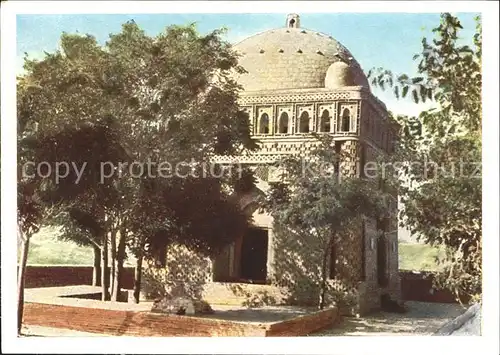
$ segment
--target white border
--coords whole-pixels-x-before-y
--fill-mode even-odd
[[[257,354],[325,354],[364,353],[374,354],[407,353],[499,353],[498,342],[498,249],[498,119],[498,3],[487,1],[452,2],[440,1],[416,2],[382,2],[378,1],[354,2],[217,2],[213,1],[185,2],[80,2],[10,1],[2,3],[1,24],[1,64],[2,170],[2,246],[1,250],[2,262],[2,352],[15,353],[82,353],[208,353],[232,354],[236,353]],[[89,341],[85,338],[16,338],[16,331],[16,235],[16,168],[15,81],[16,43],[15,14],[124,13],[269,13],[380,12],[445,12],[482,12],[484,37],[483,48],[483,58],[484,110],[483,146],[484,192],[484,280],[483,337],[342,337],[269,339],[238,338],[93,338]]]
[[[290,13],[295,12],[299,13],[372,12],[430,13],[443,12],[480,12],[487,8],[494,9],[494,5],[490,5],[488,1],[465,1],[461,2],[447,1],[330,1],[206,1],[101,1],[97,3],[90,3],[86,1],[23,1],[19,3],[9,2],[9,10],[19,14],[101,14],[105,13],[122,14],[168,13]]]

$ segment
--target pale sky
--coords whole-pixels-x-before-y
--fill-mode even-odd
[[[103,44],[107,39],[109,34],[119,32],[121,24],[132,19],[137,23],[150,35],[156,35],[170,24],[187,24],[195,22],[200,32],[205,33],[216,28],[225,27],[229,29],[226,39],[232,43],[236,43],[253,34],[270,29],[284,26],[286,14],[157,14],[55,15],[17,15],[17,73],[21,73],[24,53],[28,53],[30,57],[39,58],[43,56],[43,51],[51,52],[57,49],[59,39],[62,32],[89,34],[93,35]],[[308,13],[301,16],[301,27],[329,34],[350,50],[365,72],[374,67],[383,67],[397,73],[416,74],[416,64],[412,59],[414,54],[420,53],[422,36],[431,37],[431,29],[439,25],[439,13],[339,13],[317,14]],[[391,111],[400,114],[416,115],[423,109],[429,108],[429,104],[415,105],[410,98],[397,100],[391,92],[384,92],[374,89],[373,93],[383,101]],[[462,13],[457,14],[464,28],[462,35],[466,42],[470,44],[475,30],[474,13]]]

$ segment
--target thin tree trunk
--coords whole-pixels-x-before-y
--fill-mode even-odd
[[[116,231],[112,231],[111,233],[110,231],[110,254],[111,258],[110,263],[110,270],[109,274],[110,286],[110,291],[111,297],[113,297],[115,290],[114,292],[116,285],[115,275],[116,269]]]
[[[334,237],[331,237],[324,252],[323,257],[321,269],[321,280],[320,289],[319,302],[318,309],[323,310],[325,306],[326,302],[326,288],[327,272],[328,258],[331,253],[331,251],[333,240]]]
[[[135,303],[139,303],[141,287],[142,272],[143,254],[143,245],[141,244],[138,251],[135,270],[134,279],[134,299]]]
[[[328,259],[328,250],[325,250],[323,257],[321,272],[321,279],[320,292],[319,303],[318,307],[320,310],[324,309],[325,304],[326,290],[327,267]]]
[[[101,248],[95,245],[93,245],[94,258],[93,271],[92,286],[100,286],[101,284]]]
[[[102,297],[102,301],[105,301],[109,299],[108,295],[109,295],[108,291],[109,292],[108,288],[109,284],[108,273],[108,253],[107,234],[103,233],[102,241],[101,254],[101,275]]]
[[[21,264],[18,271],[18,334],[20,334],[22,327],[23,316],[24,310],[24,289],[26,269],[28,255],[29,249],[30,236],[26,236],[26,238],[22,240]]]
[[[119,238],[116,255],[116,263],[114,277],[114,286],[112,296],[112,301],[119,301],[122,285],[123,265],[125,257],[125,247],[126,247],[125,243],[126,237],[124,233],[120,230]]]

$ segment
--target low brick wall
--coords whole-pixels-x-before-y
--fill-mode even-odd
[[[26,270],[25,287],[27,288],[50,287],[61,286],[84,285],[91,285],[92,283],[93,270],[92,266],[52,265],[28,265]],[[122,280],[124,289],[133,289],[134,279],[134,267],[125,267]]]
[[[457,303],[455,296],[449,290],[441,290],[433,288],[433,272],[424,272],[402,271],[400,273],[401,281],[402,300],[409,301],[431,302],[436,303]],[[462,301],[466,302],[468,301],[467,297],[463,297]]]
[[[331,308],[309,315],[303,316],[277,323],[271,324],[266,332],[266,336],[295,336],[303,334],[309,334],[332,325],[340,320],[338,308]]]
[[[164,336],[294,336],[307,334],[333,324],[337,315],[337,310],[332,308],[323,311],[282,322],[267,324],[234,322],[207,318],[159,314],[146,312],[77,307],[61,305],[38,303],[26,303],[24,314],[24,324],[67,329],[86,332],[117,336]]]
[[[116,336],[237,336],[265,336],[266,329],[261,326],[194,317],[159,314],[144,312],[98,309],[36,303],[28,303],[25,307],[24,324],[68,329],[92,333],[97,333]]]

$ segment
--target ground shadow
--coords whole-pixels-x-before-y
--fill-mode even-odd
[[[351,317],[343,317],[341,323],[332,328],[323,330],[310,336],[340,336],[379,335],[395,335],[399,334],[410,335],[414,334],[417,335],[432,334],[444,324],[448,321],[463,313],[463,307],[457,304],[428,303],[411,301],[407,302],[408,312],[404,314],[391,313],[385,312],[376,312],[359,318]]]

